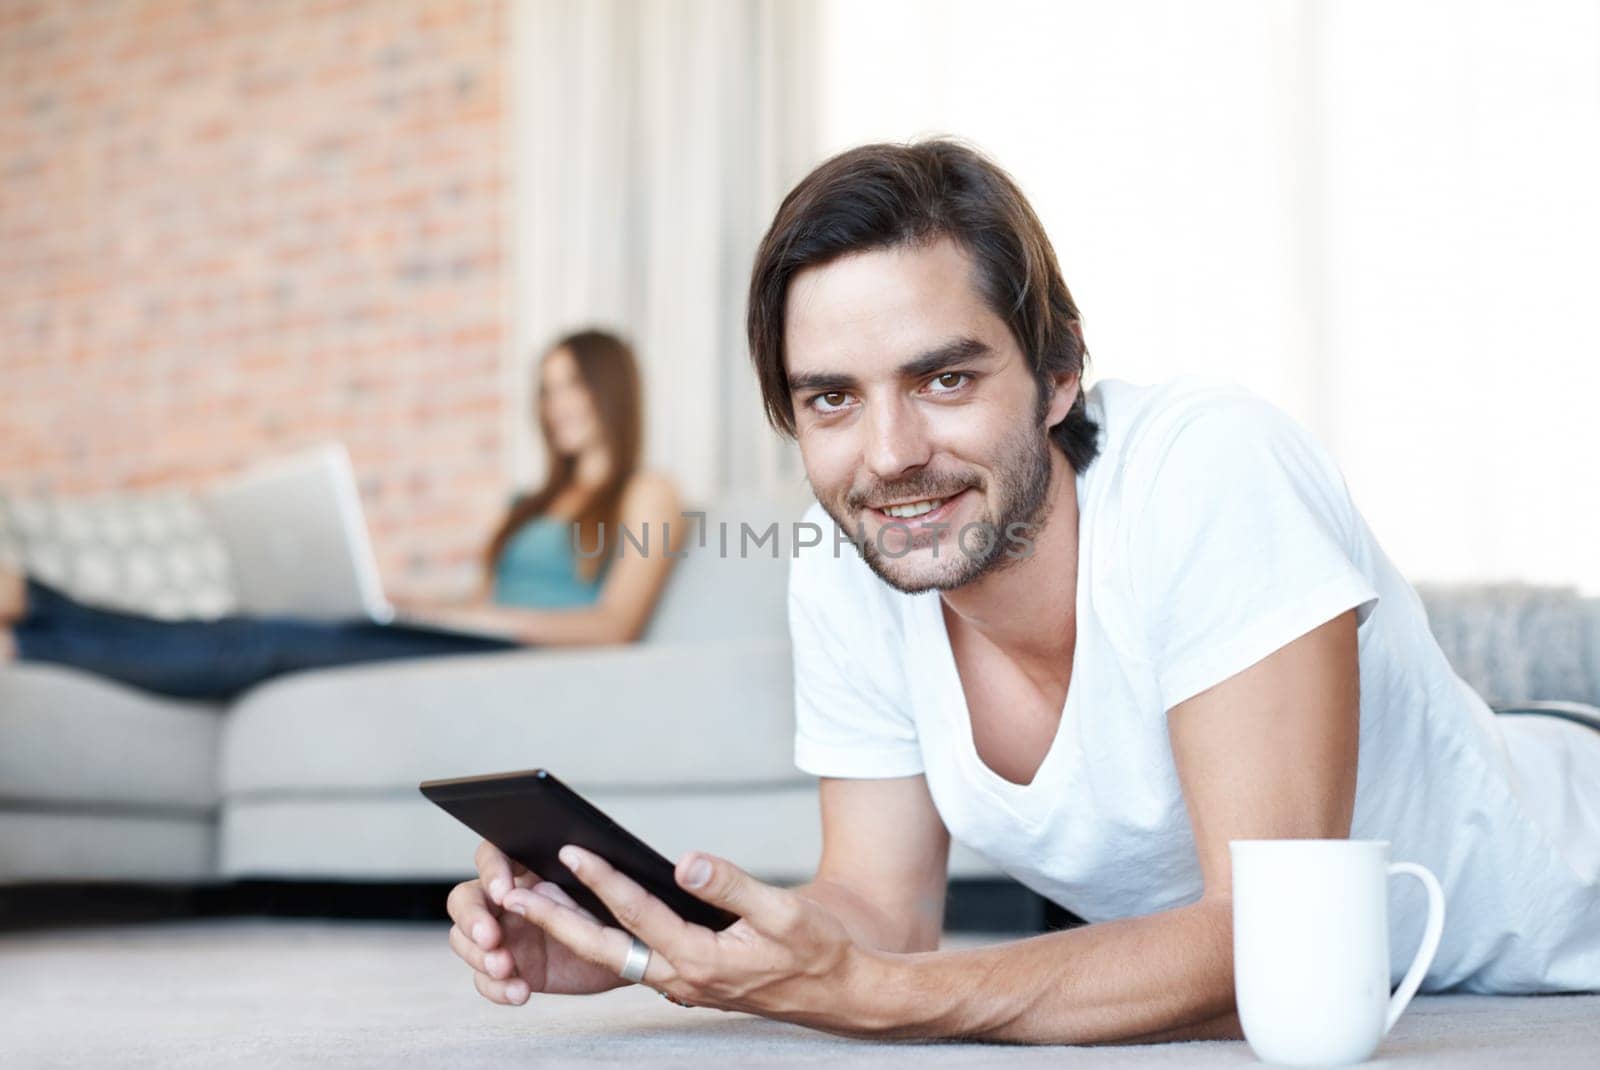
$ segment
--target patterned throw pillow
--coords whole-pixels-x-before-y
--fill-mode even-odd
[[[173,491],[97,495],[79,498],[0,498],[0,560],[86,603],[164,618],[215,617],[232,611],[237,603],[226,553],[195,500],[189,494]]]

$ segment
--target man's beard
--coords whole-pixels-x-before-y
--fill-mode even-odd
[[[1051,440],[1041,425],[1020,427],[1000,443],[999,459],[991,470],[1000,497],[993,512],[933,534],[953,535],[952,544],[929,563],[937,573],[912,579],[895,575],[894,570],[909,554],[897,558],[883,552],[872,535],[854,540],[864,561],[879,579],[901,593],[916,594],[931,590],[949,591],[966,585],[986,574],[999,572],[1027,556],[1011,545],[1014,537],[1033,538],[1050,514]],[[954,496],[975,484],[934,486],[926,477],[920,482],[905,483],[873,495],[848,495],[846,505],[858,514],[868,501],[885,499],[920,500]],[[833,507],[823,504],[836,523],[854,538],[858,531],[842,521]],[[969,532],[969,538],[960,537],[969,524],[983,527]]]

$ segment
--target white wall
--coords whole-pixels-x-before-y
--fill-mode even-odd
[[[1594,315],[1600,283],[1595,192],[1600,186],[1600,4],[1593,0],[1474,3],[1414,0],[1325,4],[1245,0],[1034,3],[827,0],[822,29],[820,138],[828,152],[867,140],[950,132],[975,141],[1016,175],[1049,230],[1084,319],[1096,376],[1148,381],[1199,369],[1231,376],[1284,406],[1334,449],[1361,510],[1394,560],[1412,579],[1518,579],[1577,584],[1600,594],[1600,482],[1590,472],[1600,336]]]
[[[1417,575],[1521,577],[1600,588],[1600,482],[1594,472],[1600,336],[1600,6],[1592,2],[1436,3],[1343,4],[1323,10],[1325,210],[1325,348],[1337,447],[1358,502],[1395,559]]]

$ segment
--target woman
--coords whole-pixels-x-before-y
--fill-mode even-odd
[[[469,604],[452,607],[409,606],[406,624],[314,621],[283,617],[231,617],[213,621],[167,621],[85,606],[31,578],[0,569],[0,660],[55,662],[98,673],[149,690],[186,698],[222,699],[279,673],[373,660],[514,649],[520,646],[622,643],[638,638],[650,617],[682,539],[679,498],[670,478],[640,470],[641,402],[637,367],[628,344],[607,332],[586,330],[561,339],[544,355],[539,372],[539,421],[550,463],[543,487],[514,503],[487,546],[483,586]],[[451,625],[492,630],[506,639],[448,631]],[[650,552],[621,544],[623,528]]]

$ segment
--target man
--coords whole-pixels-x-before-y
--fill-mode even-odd
[[[685,923],[597,857],[569,848],[563,858],[629,930],[601,927],[556,889],[482,845],[478,878],[453,890],[451,941],[490,1000],[520,1004],[532,991],[593,992],[617,986],[624,972],[680,1002],[743,1010],[852,1035],[1073,1043],[1239,1037],[1231,978],[1230,838],[1388,838],[1395,857],[1427,864],[1443,881],[1451,912],[1426,987],[1508,992],[1600,989],[1600,731],[1548,717],[1496,718],[1445,663],[1417,598],[1374,541],[1328,455],[1284,414],[1226,382],[1191,378],[1149,389],[1111,381],[1081,390],[1085,354],[1078,313],[1039,222],[1005,173],[963,146],[932,141],[855,149],[820,166],[786,198],[756,259],[748,318],[751,347],[772,422],[797,438],[818,504],[808,516],[862,535],[859,550],[825,539],[794,562],[789,598],[796,681],[797,765],[819,777],[824,847],[815,881],[790,891],[758,883],[726,860],[691,853],[676,869],[682,885],[743,919],[721,935]],[[979,950],[937,951],[951,835],[1091,924]],[[1420,934],[1421,903],[1395,898],[1392,929],[1401,960]]]

